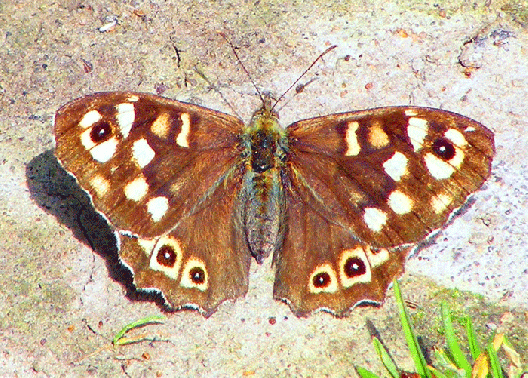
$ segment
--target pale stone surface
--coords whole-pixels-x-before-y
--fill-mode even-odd
[[[527,310],[528,205],[528,111],[526,105],[528,82],[528,32],[504,12],[498,22],[499,5],[468,7],[465,2],[442,3],[392,2],[295,2],[213,2],[184,1],[110,3],[98,0],[87,2],[5,2],[0,4],[0,211],[0,376],[119,376],[125,371],[130,376],[355,376],[354,364],[381,372],[365,322],[370,318],[401,368],[412,371],[392,297],[380,308],[358,308],[346,320],[319,313],[305,319],[296,319],[287,306],[272,300],[273,272],[269,266],[252,266],[247,298],[223,305],[209,320],[189,311],[170,315],[165,323],[135,331],[166,340],[105,350],[115,333],[127,323],[162,311],[153,303],[127,299],[123,285],[113,279],[123,272],[109,269],[110,263],[81,242],[87,239],[84,225],[96,222],[90,208],[80,204],[72,180],[53,181],[58,171],[53,156],[52,116],[63,103],[96,91],[127,90],[150,92],[166,88],[165,96],[240,115],[246,121],[261,102],[218,30],[227,34],[259,87],[279,97],[328,45],[338,45],[300,81],[306,85],[301,93],[288,92],[280,113],[283,126],[302,118],[379,106],[411,104],[444,108],[477,119],[494,131],[497,150],[491,179],[475,196],[473,206],[444,230],[434,243],[409,260],[403,288],[420,311],[430,313],[421,324],[428,348],[434,344],[437,289],[430,282],[485,295],[485,300],[469,296],[449,297],[451,304],[472,314],[476,322],[526,336],[526,321],[498,322],[503,310],[491,306],[486,299],[506,306],[515,315]],[[99,31],[107,16],[117,16],[119,24],[107,34]],[[227,105],[211,85],[217,88],[231,105]],[[481,319],[484,307],[488,316]]]

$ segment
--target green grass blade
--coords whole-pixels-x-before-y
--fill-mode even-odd
[[[430,372],[433,377],[438,378],[447,378],[449,377],[438,370],[431,366],[427,366],[427,368]]]
[[[427,368],[425,358],[419,346],[411,325],[409,317],[404,303],[399,285],[397,280],[393,280],[394,293],[398,307],[403,329],[410,352],[414,362],[417,373],[422,377],[426,377],[431,378],[430,372]]]
[[[164,319],[165,321],[165,317],[157,315],[147,317],[126,325],[115,335],[112,341],[113,345],[119,344],[119,340],[130,330],[139,327],[149,324],[156,323],[161,323]]]
[[[442,367],[447,378],[466,378],[466,372],[455,365],[453,361],[449,357],[444,350],[435,350],[435,356],[438,366]]]
[[[470,352],[473,359],[474,361],[480,355],[482,351],[478,342],[477,337],[475,332],[470,318],[466,316],[466,330]]]
[[[357,366],[359,367],[355,367],[355,368],[357,372],[360,376],[362,378],[380,378],[380,377],[368,370],[364,368]]]
[[[490,342],[487,348],[487,352],[488,354],[491,373],[492,377],[495,378],[504,378],[497,353],[497,352],[494,347],[492,342]]]
[[[441,308],[444,325],[446,340],[450,352],[456,365],[460,368],[464,370],[467,378],[471,378],[472,374],[472,368],[462,351],[458,343],[454,330],[451,317],[450,310],[447,304],[443,301]]]
[[[373,341],[374,347],[376,351],[384,366],[393,378],[399,378],[399,372],[397,367],[388,353],[384,347],[381,343],[378,338],[374,338]]]
[[[454,363],[449,357],[444,350],[443,350],[437,349],[439,350],[435,350],[435,357],[438,363],[443,367],[454,371],[458,370],[458,368]]]

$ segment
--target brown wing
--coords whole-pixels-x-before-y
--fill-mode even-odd
[[[302,199],[326,218],[351,230],[359,241],[378,248],[386,248],[419,241],[446,222],[450,214],[464,203],[469,195],[480,187],[490,174],[491,162],[494,152],[493,133],[479,123],[457,114],[435,109],[411,107],[390,107],[334,115],[306,120],[295,123],[288,128],[289,152],[287,159],[287,176],[291,178],[291,183]]]
[[[405,258],[411,248],[395,249],[380,249],[376,250],[365,244],[357,241],[349,229],[333,223],[315,211],[295,192],[287,191],[287,226],[283,248],[279,254],[275,254],[276,276],[274,287],[274,298],[288,302],[293,312],[300,316],[307,315],[314,310],[323,308],[338,316],[344,316],[354,306],[363,302],[381,302],[392,280],[403,273]]]
[[[248,273],[251,255],[248,250],[240,224],[240,214],[233,210],[237,207],[237,196],[241,183],[241,174],[219,186],[204,206],[190,216],[185,218],[169,234],[151,239],[129,237],[125,235],[120,235],[121,246],[119,254],[124,263],[128,265],[134,274],[134,284],[141,289],[153,289],[161,291],[168,305],[172,308],[198,308],[207,316],[211,315],[222,301],[239,298],[247,293]]]
[[[58,111],[55,118],[56,154],[64,167],[76,177],[80,185],[89,192],[96,208],[103,213],[116,228],[127,231],[147,239],[167,232],[199,203],[208,197],[236,165],[241,152],[238,138],[244,127],[242,121],[234,117],[208,109],[148,94],[112,92],[96,94],[79,99],[67,104]]]

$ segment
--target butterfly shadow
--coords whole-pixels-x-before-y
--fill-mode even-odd
[[[121,263],[118,253],[119,249],[115,233],[105,218],[95,210],[88,194],[80,188],[75,179],[64,170],[51,150],[34,157],[26,166],[26,177],[31,199],[45,211],[56,217],[58,221],[72,231],[75,237],[82,243],[88,246],[104,259],[111,278],[123,285],[126,289],[126,295],[130,300],[155,302],[162,310],[169,311],[160,293],[153,291],[137,291],[133,284],[133,276],[131,271]]]

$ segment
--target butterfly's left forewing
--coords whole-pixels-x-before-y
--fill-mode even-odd
[[[327,218],[350,229],[358,240],[378,248],[388,248],[419,241],[435,230],[443,226],[452,212],[463,204],[469,195],[479,188],[490,174],[494,148],[492,132],[479,123],[461,115],[436,109],[412,107],[389,107],[327,116],[297,122],[287,128],[289,148],[287,170],[293,186],[303,200]]]

